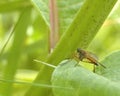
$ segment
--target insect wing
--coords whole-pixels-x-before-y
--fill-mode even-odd
[[[98,57],[94,54],[90,52],[88,52],[89,56],[97,61],[98,61]]]

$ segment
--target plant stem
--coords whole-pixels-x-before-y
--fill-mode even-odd
[[[50,5],[50,29],[51,27],[50,34],[50,49],[53,49],[55,46],[58,40],[59,36],[59,32],[58,19],[58,12],[56,2],[56,0],[51,0],[49,1]]]
[[[63,35],[56,47],[53,51],[49,58],[48,58],[47,62],[54,65],[58,65],[59,62],[64,59],[71,55],[76,49],[77,47],[86,48],[87,48],[90,43],[107,17],[111,11],[111,10],[117,1],[118,0],[85,0],[85,2],[78,12],[78,13],[72,23],[68,29]],[[34,82],[37,83],[43,83],[50,84],[51,76],[53,71],[54,70],[46,66],[45,65],[38,75]],[[51,94],[51,90],[49,88],[45,88],[37,87],[32,86],[28,92],[27,92],[25,96],[47,96]]]

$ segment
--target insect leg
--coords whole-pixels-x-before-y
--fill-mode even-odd
[[[97,65],[93,65],[93,71],[95,74],[95,66]]]
[[[98,62],[98,64],[105,68],[107,67],[102,64]]]

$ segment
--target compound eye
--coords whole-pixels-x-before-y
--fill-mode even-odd
[[[77,52],[81,52],[81,49],[79,48],[77,48]]]

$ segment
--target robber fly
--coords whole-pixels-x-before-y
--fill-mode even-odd
[[[78,60],[83,61],[85,59],[87,59],[89,63],[96,65],[96,66],[100,65],[105,68],[107,68],[99,62],[98,61],[98,57],[97,59],[96,55],[93,54],[93,53],[85,51],[85,50],[78,48],[75,56]]]

